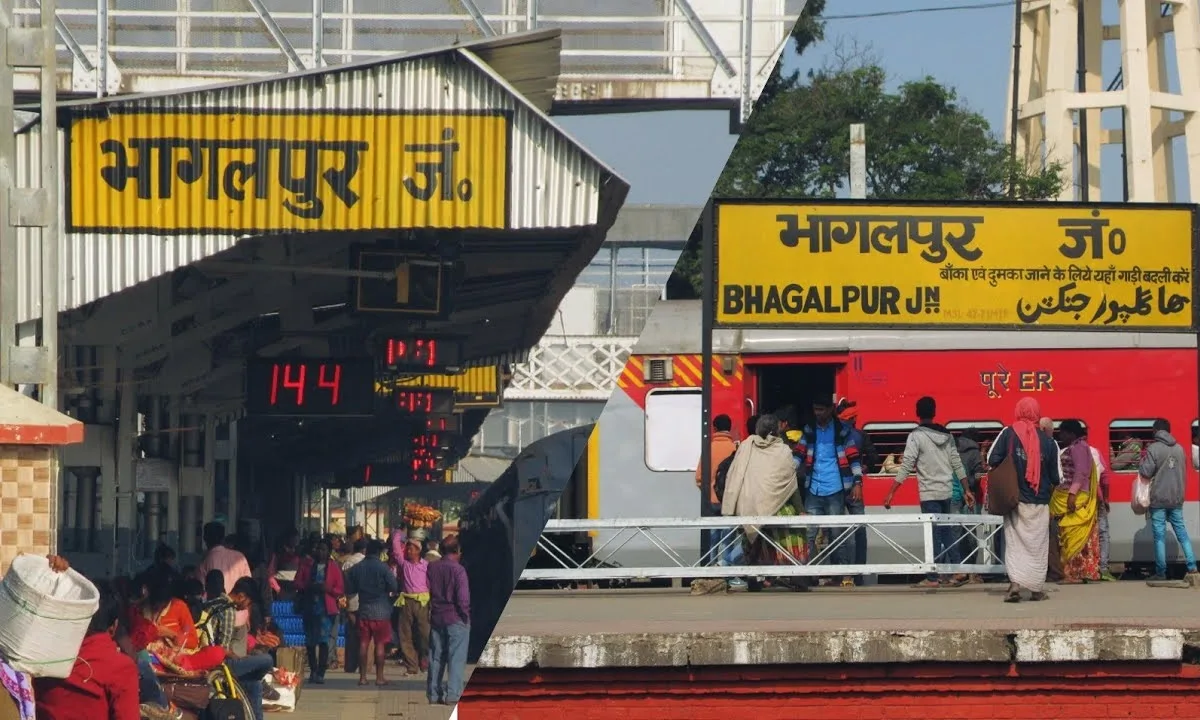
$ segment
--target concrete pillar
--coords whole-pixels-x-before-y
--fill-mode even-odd
[[[181,551],[189,553],[197,551],[196,537],[198,526],[198,517],[203,510],[205,486],[213,484],[211,476],[206,477],[207,483],[198,478],[207,474],[205,468],[205,445],[204,440],[207,427],[207,417],[200,415],[188,414],[181,416],[180,422],[182,426],[179,451],[180,465],[179,483],[180,503],[179,534]]]
[[[99,474],[99,469],[91,467],[72,468],[72,473],[76,478],[78,503],[76,524],[77,530],[76,535],[77,539],[75,549],[82,552],[95,552],[100,546],[94,546],[92,542],[95,531],[96,501],[96,480]]]
[[[184,494],[180,496],[179,554],[192,554],[198,551],[196,540],[197,534],[197,515],[200,498],[192,495]]]
[[[181,434],[183,426],[181,422],[180,399],[177,395],[169,399],[167,423],[165,429],[170,431],[162,436],[166,446],[166,455],[175,465],[175,480],[164,495],[165,523],[164,542],[174,548],[179,548],[180,510],[182,496],[180,482],[180,472],[182,449],[182,439]]]
[[[148,556],[162,538],[163,531],[162,516],[163,499],[159,491],[144,492],[143,519],[145,531],[143,539],[143,547],[139,548],[143,556]],[[148,399],[143,442],[148,458],[164,458],[164,450],[161,431],[165,423],[164,410],[161,396],[153,395]]]
[[[139,418],[137,409],[136,394],[132,370],[123,370],[120,375],[122,381],[120,386],[117,437],[115,457],[115,472],[117,487],[115,547],[113,575],[132,571],[136,553],[133,545],[137,524],[137,491],[134,467]]]
[[[236,528],[239,510],[238,495],[238,422],[235,420],[230,423],[229,436],[230,458],[228,462],[228,510],[227,527]]]
[[[216,417],[210,415],[205,417],[205,434],[207,441],[204,445],[204,463],[207,479],[203,486],[201,524],[211,521],[215,514],[215,495],[217,452],[217,444],[216,439],[217,435],[218,421]]]
[[[93,531],[90,546],[106,555],[106,562],[111,574],[116,574],[118,544],[116,539],[118,482],[116,456],[120,446],[115,442],[120,395],[120,374],[118,370],[118,351],[114,346],[98,348],[98,362],[100,369],[98,396],[97,420],[107,434],[100,444],[105,450],[102,455],[99,470],[99,482],[100,486],[98,521]]]
[[[64,494],[64,508],[61,516],[60,531],[61,536],[60,547],[64,552],[86,551],[82,541],[82,530],[77,518],[78,514],[79,481],[72,472],[63,472]]]

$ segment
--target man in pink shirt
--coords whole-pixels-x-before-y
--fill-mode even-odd
[[[207,549],[205,557],[196,570],[196,577],[203,583],[208,572],[215,569],[223,572],[226,594],[232,592],[234,586],[240,579],[251,577],[251,571],[246,557],[239,551],[227,545],[225,525],[218,522],[209,522],[203,528],[204,541]],[[248,634],[249,620],[249,610],[239,610],[236,614],[236,622],[235,645],[244,645]],[[246,649],[242,647],[237,649],[242,655],[246,654]]]
[[[401,610],[397,628],[400,640],[402,660],[407,672],[413,674],[426,671],[428,667],[430,624],[428,569],[430,563],[422,558],[422,543],[411,538],[404,546],[404,553],[398,564],[401,595],[397,603]]]

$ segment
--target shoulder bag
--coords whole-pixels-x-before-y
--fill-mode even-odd
[[[1011,434],[1011,430],[1006,428],[1003,432],[1008,432],[1011,436],[1007,438],[1008,446],[1004,459],[987,473],[987,508],[989,513],[997,515],[1007,515],[1016,510],[1019,503],[1019,487],[1017,471],[1014,460],[1016,439]]]

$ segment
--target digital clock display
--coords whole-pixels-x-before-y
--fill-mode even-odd
[[[458,414],[430,414],[426,416],[426,430],[430,432],[440,432],[450,434],[457,434],[461,432],[461,424],[462,416]]]
[[[369,416],[375,413],[375,391],[374,364],[372,359],[252,358],[247,362],[245,392],[247,414],[254,415],[295,416]]]
[[[431,478],[436,475],[440,478],[444,478],[444,469],[442,463],[443,449],[449,446],[449,436],[440,432],[426,432],[413,436],[408,459],[408,464],[415,482],[428,482],[432,480],[421,480],[417,478]]]
[[[455,391],[451,389],[406,388],[402,386],[395,389],[392,395],[394,407],[399,410],[412,414],[439,415],[448,415],[454,413]]]
[[[462,341],[429,337],[401,337],[384,340],[383,361],[385,368],[393,372],[426,372],[460,367],[462,360]]]

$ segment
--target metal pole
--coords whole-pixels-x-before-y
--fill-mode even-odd
[[[618,258],[619,248],[615,244],[610,247],[609,276],[610,286],[608,319],[606,333],[610,335],[615,335],[617,307],[618,265]]]
[[[58,322],[59,300],[59,182],[56,65],[57,61],[55,28],[56,0],[43,0],[41,4],[42,60],[40,75],[41,147],[41,183],[45,209],[41,237],[41,271],[42,317],[41,340],[46,356],[45,373],[39,396],[42,403],[54,409],[58,409]]]
[[[324,20],[323,13],[325,0],[313,0],[313,7],[311,49],[313,55],[312,68],[320,68],[324,66],[323,55],[323,48]]]
[[[44,205],[41,231],[41,297],[42,313],[41,344],[44,349],[43,376],[38,399],[52,410],[59,407],[58,381],[59,241],[58,185],[59,181],[57,103],[56,0],[43,0],[40,13],[41,39],[40,99],[41,122],[40,126],[41,188]],[[60,534],[59,497],[64,472],[56,449],[52,472],[49,503],[50,525],[50,554],[57,554]],[[86,507],[91,508],[94,500],[94,485],[88,481],[89,495]]]
[[[753,55],[753,0],[743,0],[742,7],[742,38],[741,49],[742,57],[741,70],[742,74],[740,110],[740,120],[742,124],[747,123],[754,106],[753,91],[754,74]]]
[[[852,124],[850,128],[850,199],[863,199],[867,198],[866,177],[866,149],[865,124]]]
[[[702,300],[701,351],[702,357],[701,380],[702,397],[701,420],[701,518],[714,515],[710,500],[712,489],[711,417],[712,407],[713,359],[713,328],[715,320],[715,282],[716,278],[715,237],[716,214],[714,201],[710,199],[704,209],[702,219]],[[702,557],[707,556],[711,548],[709,533],[702,531],[700,544]]]
[[[1016,180],[1017,146],[1019,117],[1020,81],[1021,32],[1023,23],[1023,0],[1014,0],[1014,26],[1012,90],[1010,116],[1010,146],[1009,151],[1011,167],[1010,172],[1008,193],[1010,198],[1016,198]]]
[[[1081,107],[1078,112],[1079,122],[1079,153],[1080,163],[1079,180],[1081,188],[1081,200],[1087,203],[1090,199],[1090,169],[1088,123],[1088,110]],[[1081,0],[1077,4],[1077,88],[1080,93],[1086,92],[1087,72],[1086,21],[1085,2]]]
[[[95,73],[97,80],[96,97],[103,97],[107,94],[108,74],[108,47],[109,33],[108,22],[109,0],[97,0],[97,64]]]
[[[19,271],[17,264],[17,233],[11,198],[16,185],[14,115],[14,67],[8,58],[8,32],[13,26],[13,0],[0,0],[0,385],[14,386],[12,354],[17,342],[16,330]]]

